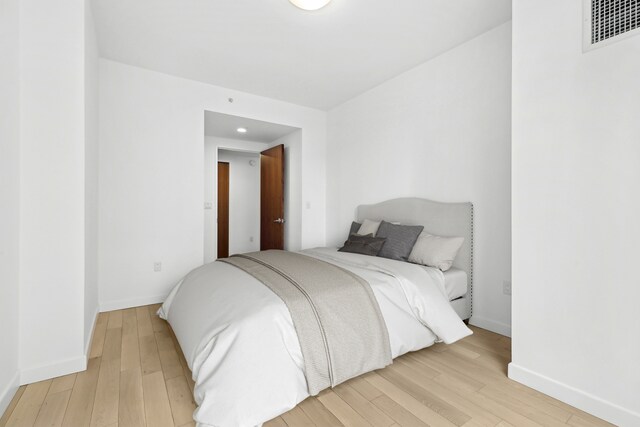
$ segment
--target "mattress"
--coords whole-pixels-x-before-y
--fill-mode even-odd
[[[252,276],[233,266],[222,262],[214,262],[195,269],[176,285],[159,311],[160,316],[169,321],[184,353],[187,363],[192,370],[195,383],[194,398],[199,407],[193,415],[199,426],[256,426],[289,410],[309,396],[304,362],[297,334],[287,306],[278,296]],[[388,331],[392,358],[432,345],[436,341],[453,342],[472,333],[460,320],[459,315],[448,301],[444,287],[444,275],[440,270],[389,259],[342,252],[329,248],[316,248],[301,253],[333,264],[359,276],[368,282],[377,301]]]
[[[443,273],[445,281],[445,289],[449,297],[450,301],[463,296],[467,293],[468,287],[468,280],[467,273],[463,270],[452,268],[447,271]]]

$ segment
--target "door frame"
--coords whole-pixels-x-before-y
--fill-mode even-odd
[[[310,209],[311,205],[303,200],[302,190],[303,182],[302,163],[305,128],[298,123],[282,122],[259,116],[237,114],[233,112],[210,108],[204,108],[203,117],[208,113],[217,113],[236,116],[253,120],[268,122],[290,127],[297,135],[291,144],[285,144],[287,168],[287,184],[290,188],[285,189],[285,214],[287,218],[285,225],[285,248],[292,250],[297,250],[301,249],[303,239],[302,224],[304,209]],[[211,191],[202,191],[204,208],[203,221],[203,262],[207,263],[215,260],[217,256],[217,226],[215,216],[210,214],[215,211],[215,203],[212,204],[209,200],[217,200],[217,173],[209,180],[210,175],[206,169],[218,164],[218,150],[224,150],[258,154],[272,144],[262,144],[254,142],[238,140],[232,138],[216,137],[206,135],[205,124],[203,120],[201,141],[203,150],[202,160],[205,170],[202,177],[204,189],[212,187]],[[246,142],[247,148],[241,145]],[[214,145],[212,139],[217,139]],[[262,145],[259,149],[256,144]]]

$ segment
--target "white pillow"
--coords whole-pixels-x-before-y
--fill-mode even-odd
[[[413,248],[408,260],[410,262],[438,268],[442,271],[446,271],[451,268],[452,264],[464,241],[464,237],[446,237],[431,235],[423,231],[418,238]]]
[[[362,224],[357,233],[359,235],[366,235],[371,234],[375,237],[376,234],[381,223],[381,221],[374,221],[367,219],[365,219]]]

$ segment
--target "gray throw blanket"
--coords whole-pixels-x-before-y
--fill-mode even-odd
[[[368,283],[357,275],[330,263],[297,253],[275,250],[270,250],[234,256],[220,261],[236,266],[256,278],[280,297],[289,309],[298,337],[304,359],[304,369],[310,395],[315,395],[326,388],[335,386],[361,374],[388,366],[392,361],[387,328],[374,295]]]

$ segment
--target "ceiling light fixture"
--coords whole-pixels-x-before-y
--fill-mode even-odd
[[[298,7],[302,9],[311,11],[320,9],[328,4],[332,0],[288,0],[293,4]]]
[[[242,127],[238,128],[237,127],[237,132],[240,133],[247,133],[247,129]]]

